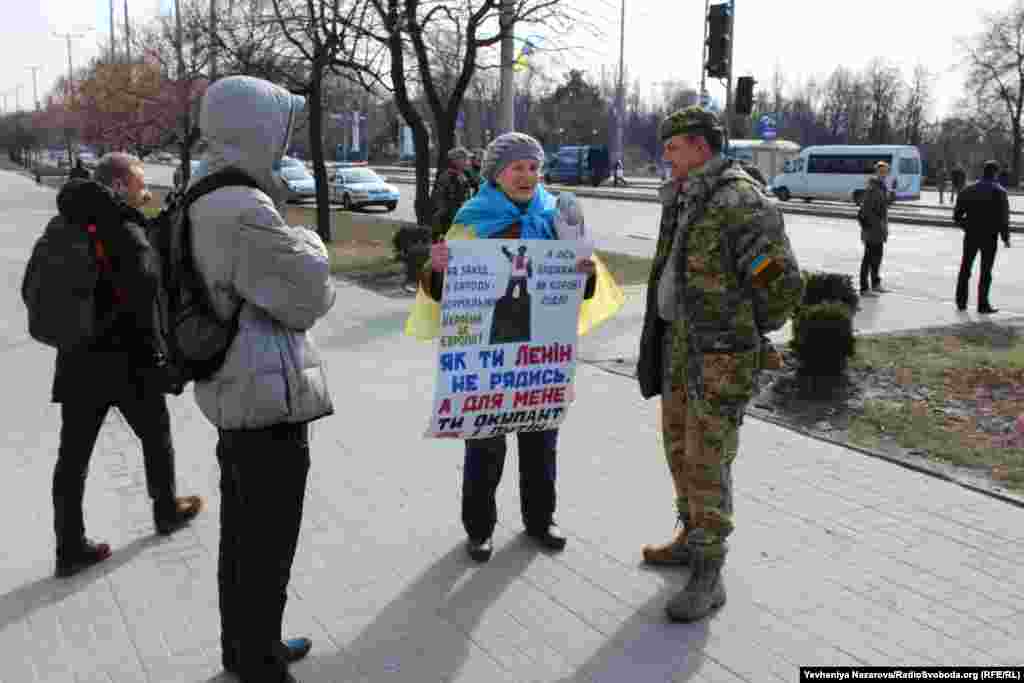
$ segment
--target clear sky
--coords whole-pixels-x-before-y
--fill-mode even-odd
[[[977,0],[960,3],[939,3],[923,0],[859,0],[853,3],[822,2],[818,0],[736,0],[734,75],[753,75],[762,87],[768,86],[777,65],[791,85],[814,75],[827,76],[839,63],[858,70],[875,56],[885,56],[909,75],[917,63],[927,65],[936,75],[936,105],[931,113],[933,118],[947,112],[964,87],[954,48],[954,36],[971,34],[979,29],[979,10],[1005,10],[1012,0]],[[72,57],[78,66],[97,53],[99,43],[106,42],[109,25],[109,0],[5,0],[0,29],[0,93],[7,93],[7,111],[15,107],[15,88],[20,85],[20,104],[26,109],[32,100],[32,74],[26,67],[38,64],[40,98],[67,69],[67,43],[52,34],[92,26],[93,32],[72,42]],[[663,80],[683,80],[699,84],[704,5],[703,0],[626,0],[626,62],[631,82],[638,77],[645,97]],[[587,8],[604,33],[597,38],[578,31],[568,39],[577,48],[566,62],[599,73],[602,65],[612,68],[618,61],[620,0],[565,0],[578,8]],[[134,18],[154,15],[161,0],[128,0]],[[119,32],[123,23],[124,0],[114,0]],[[714,81],[709,88],[713,96],[720,96],[723,91]]]

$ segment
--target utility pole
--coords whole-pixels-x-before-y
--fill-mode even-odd
[[[65,110],[70,110],[72,104],[73,90],[73,73],[71,44],[72,38],[81,38],[86,36],[88,30],[92,30],[91,27],[80,33],[69,32],[63,33],[53,33],[55,37],[66,39],[68,59],[68,77],[66,87],[66,99],[64,104]],[[73,150],[70,135],[68,135],[66,141],[68,152],[68,162],[70,166],[73,156]]]
[[[733,59],[735,28],[735,0],[728,0],[730,7],[730,12],[731,20],[729,32],[728,65],[728,73],[726,94],[725,113],[723,122],[725,134],[725,143],[727,146],[731,135],[730,127],[733,110]]]
[[[625,0],[621,0],[620,41],[620,53],[618,83],[616,98],[616,129],[615,136],[613,165],[618,161],[624,161],[624,131],[625,115],[624,54],[625,16]]]
[[[502,0],[499,23],[503,33],[501,44],[500,95],[500,107],[498,121],[498,134],[514,131],[515,125],[514,108],[514,0]]]
[[[33,91],[35,107],[36,112],[40,110],[40,104],[38,96],[38,89],[37,76],[40,66],[30,66],[26,68],[31,70],[33,75]]]
[[[209,28],[211,38],[210,51],[210,82],[216,81],[218,77],[218,58],[216,46],[217,18],[217,0],[210,0],[210,5]]]
[[[125,29],[124,33],[125,43],[125,62],[131,64],[131,41],[130,24],[128,8],[128,0],[124,0],[124,13]]]
[[[114,0],[109,0],[109,14],[110,36],[110,63],[113,64],[116,59],[115,44],[116,46],[115,27]]]
[[[699,98],[699,102],[701,106],[705,106],[705,98],[707,97],[706,82],[706,76],[707,54],[708,48],[707,44],[708,38],[708,17],[710,5],[710,0],[705,0],[704,21],[704,33],[702,42],[701,75],[701,80]]]

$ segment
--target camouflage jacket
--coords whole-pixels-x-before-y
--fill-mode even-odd
[[[647,303],[637,371],[642,395],[646,398],[660,394],[664,375],[662,358],[663,334],[672,333],[675,339],[671,368],[672,376],[685,381],[692,400],[704,399],[703,372],[707,354],[731,354],[733,358],[718,356],[715,360],[730,367],[738,392],[751,392],[759,363],[761,335],[783,327],[803,293],[799,267],[787,236],[781,212],[761,190],[761,186],[733,162],[717,156],[689,175],[681,189],[671,180],[661,188],[663,206],[659,237],[648,286]],[[669,258],[676,259],[675,322],[661,320],[658,307],[658,285]]]
[[[435,242],[444,236],[449,229],[455,216],[462,204],[472,196],[472,187],[464,174],[449,168],[439,176],[435,184],[433,197],[434,211],[432,226],[432,232]]]

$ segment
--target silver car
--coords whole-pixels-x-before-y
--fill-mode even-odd
[[[303,164],[284,164],[278,173],[287,189],[287,201],[298,201],[312,199],[316,197],[316,181]]]
[[[393,211],[397,206],[400,196],[399,190],[369,168],[363,167],[337,167],[334,180],[330,187],[330,198],[332,202],[339,203],[346,209],[376,205],[381,205],[386,207],[388,211]]]

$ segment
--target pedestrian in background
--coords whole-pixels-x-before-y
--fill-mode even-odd
[[[998,174],[998,182],[1003,188],[1008,190],[1010,186],[1010,175],[1008,171],[1004,169]]]
[[[692,571],[685,587],[665,608],[671,620],[689,622],[702,619],[726,602],[723,569],[733,525],[733,488],[731,468],[739,448],[739,433],[746,405],[754,393],[761,360],[760,336],[782,327],[793,311],[803,290],[799,267],[785,232],[783,215],[741,165],[723,156],[724,128],[715,113],[693,105],[668,117],[659,129],[665,160],[671,162],[672,178],[661,188],[662,212],[659,237],[651,269],[637,371],[642,397],[661,395],[663,447],[676,494],[677,527],[675,536],[665,544],[642,548],[644,562],[689,567]]]
[[[624,165],[621,159],[616,162],[614,169],[614,180],[613,182],[614,186],[625,186],[627,185],[624,174]]]
[[[82,160],[78,158],[75,165],[69,173],[68,178],[69,180],[73,180],[77,179],[82,180],[89,180],[91,176],[90,172],[84,167]]]
[[[481,169],[482,165],[484,150],[480,149],[476,149],[471,154],[469,163],[465,169],[465,174],[470,185],[471,190],[471,194],[476,194],[479,190],[482,179]]]
[[[951,183],[951,202],[954,202],[956,198],[965,186],[966,182],[966,173],[960,164],[956,164],[952,170],[950,175]]]
[[[288,225],[282,216],[287,191],[277,171],[305,100],[270,82],[245,75],[218,79],[204,94],[200,115],[202,131],[208,143],[206,156],[209,176],[231,169],[244,173],[260,187],[224,186],[200,197],[190,206],[194,264],[209,292],[211,305],[222,320],[237,319],[238,329],[220,369],[207,380],[195,383],[195,398],[203,415],[218,429],[217,458],[220,466],[221,522],[218,573],[222,660],[225,670],[239,674],[243,682],[294,682],[286,665],[306,655],[312,646],[308,638],[280,639],[291,569],[298,541],[310,461],[309,423],[333,413],[324,364],[309,329],[331,309],[336,296],[326,247],[313,229]]]
[[[138,209],[150,201],[141,160],[123,153],[111,153],[99,160],[95,180],[73,180],[64,185],[57,198],[60,215],[52,220],[46,231],[87,230],[91,225],[99,279],[94,293],[97,318],[105,323],[97,337],[86,348],[58,351],[52,389],[52,401],[61,405],[60,441],[52,488],[56,542],[56,575],[69,576],[110,556],[109,544],[92,542],[85,536],[83,502],[89,462],[105,418],[111,408],[117,408],[141,442],[147,489],[152,502],[154,526],[158,534],[170,534],[184,526],[200,512],[203,502],[198,496],[175,497],[175,456],[165,393],[168,389],[163,340],[158,324],[157,299],[160,277],[158,257],[146,233],[148,220]],[[58,263],[57,275],[64,275],[63,260]],[[67,315],[68,311],[54,311],[50,314]],[[30,261],[25,282],[34,266]]]
[[[940,204],[944,204],[944,195],[947,189],[948,181],[948,175],[944,165],[940,170],[937,181],[937,187],[939,196]],[[951,195],[951,203],[953,201]]]
[[[555,199],[540,183],[540,171],[544,161],[544,151],[536,139],[521,133],[506,133],[492,141],[486,151],[482,168],[483,178],[480,192],[456,214],[452,231],[445,239],[456,239],[456,232],[465,232],[471,237],[487,239],[553,240],[558,238],[555,225],[557,212]],[[465,440],[461,513],[467,539],[467,553],[479,563],[489,560],[493,551],[492,535],[497,522],[496,491],[502,476],[507,449],[506,436]],[[555,521],[556,495],[556,459],[558,428],[546,431],[517,433],[520,480],[521,512],[527,535],[547,549],[560,550],[566,545],[566,538]],[[441,301],[445,274],[449,257],[448,245],[442,241],[434,245],[430,262],[422,273],[421,286],[436,301]],[[593,261],[581,259],[576,269],[589,275],[584,297],[592,298],[595,285]]]
[[[981,270],[978,290],[977,311],[981,314],[990,314],[998,312],[991,305],[989,296],[994,262],[998,247],[998,237],[1002,236],[1005,247],[1009,248],[1009,209],[1008,194],[1005,188],[995,181],[1000,168],[997,161],[987,161],[984,166],[983,177],[966,188],[958,195],[953,216],[954,222],[964,230],[963,249],[955,296],[958,310],[965,311],[967,306],[969,282],[974,261],[979,251],[981,255]]]
[[[893,194],[887,186],[886,179],[889,173],[889,164],[883,160],[875,163],[875,174],[869,177],[862,197],[858,215],[858,219],[861,225],[861,237],[864,248],[860,271],[860,296],[873,296],[890,291],[882,286],[880,271],[885,243],[888,237],[888,207],[893,199]]]
[[[432,237],[434,242],[440,241],[450,228],[455,215],[461,207],[473,194],[472,186],[466,174],[466,168],[469,162],[469,152],[463,147],[455,147],[448,152],[448,166],[436,179],[432,200],[434,208],[432,224]]]

